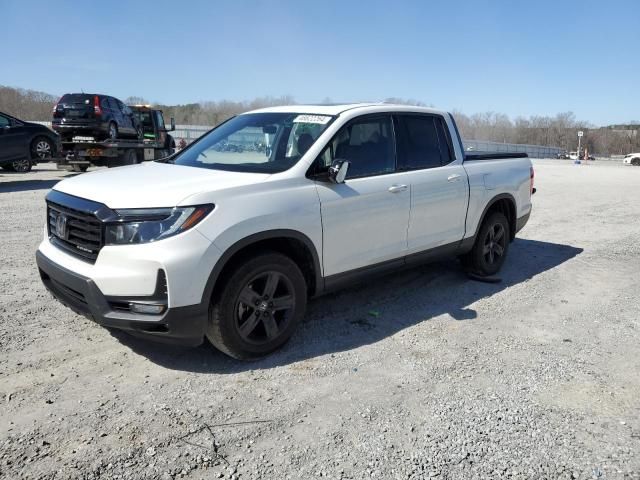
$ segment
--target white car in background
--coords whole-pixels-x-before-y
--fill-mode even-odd
[[[630,153],[623,158],[623,164],[628,165],[640,166],[640,153]]]

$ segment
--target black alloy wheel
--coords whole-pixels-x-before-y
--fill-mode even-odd
[[[218,281],[216,289],[213,294],[205,334],[214,347],[233,358],[246,360],[258,358],[275,351],[288,341],[303,318],[307,300],[307,286],[305,278],[299,267],[290,257],[274,251],[266,251],[232,263]]]
[[[291,320],[295,305],[295,293],[291,280],[276,271],[267,271],[250,280],[240,292],[236,302],[236,321],[235,325],[241,338],[248,343],[260,345],[276,339],[282,332],[286,330]]]
[[[504,226],[500,223],[495,223],[489,227],[484,240],[483,251],[484,258],[488,265],[494,265],[500,262],[505,252],[506,236]]]
[[[494,212],[487,215],[480,228],[471,251],[461,257],[464,266],[471,273],[480,276],[487,277],[496,274],[502,266],[506,258],[511,238],[509,224],[507,219],[503,213],[499,212]]]

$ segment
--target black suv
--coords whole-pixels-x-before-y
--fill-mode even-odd
[[[22,172],[28,172],[36,161],[45,161],[59,153],[60,137],[44,125],[22,121],[10,115],[0,112],[0,166],[6,170]]]
[[[118,99],[110,96],[98,94],[72,93],[63,95],[54,107],[53,112],[52,128],[62,136],[63,141],[69,141],[74,136],[91,136],[98,140],[109,139],[114,140],[118,138],[135,138],[142,139],[143,132],[136,117],[131,109]]]

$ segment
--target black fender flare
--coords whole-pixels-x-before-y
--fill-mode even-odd
[[[202,298],[202,303],[208,305],[219,277],[224,268],[233,256],[241,250],[246,247],[264,240],[275,239],[293,239],[302,242],[310,252],[313,259],[316,285],[313,294],[317,294],[322,291],[324,285],[319,257],[315,246],[309,237],[299,231],[287,229],[275,229],[252,234],[240,240],[235,243],[225,251],[215,265],[206,283]]]

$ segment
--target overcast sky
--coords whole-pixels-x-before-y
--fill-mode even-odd
[[[511,115],[548,115],[571,110],[580,118],[598,125],[640,120],[640,1],[462,1],[254,1],[115,1],[107,2],[0,0],[0,22],[4,37],[0,57],[0,84],[60,94],[71,92],[107,93],[122,98],[134,95],[167,104],[226,99],[240,100],[263,96],[292,95],[297,102],[380,100],[390,97],[413,98],[440,108],[465,112],[496,111]]]

